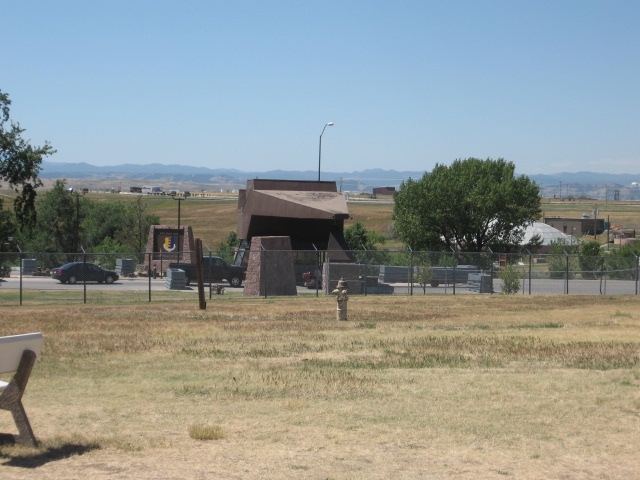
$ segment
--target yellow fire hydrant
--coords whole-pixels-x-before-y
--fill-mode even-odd
[[[332,291],[332,294],[336,295],[337,303],[336,316],[337,320],[342,321],[347,321],[348,286],[346,281],[343,276],[338,282],[337,288]]]

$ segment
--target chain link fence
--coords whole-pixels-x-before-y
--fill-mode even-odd
[[[425,295],[496,294],[505,293],[529,295],[568,294],[585,295],[638,295],[639,258],[604,255],[591,257],[574,254],[510,254],[498,253],[387,251],[313,251],[290,251],[298,294],[330,295],[341,278],[346,279],[350,295]],[[0,305],[62,303],[101,303],[108,304],[161,301],[198,301],[188,292],[197,292],[197,284],[174,288],[168,282],[167,269],[176,259],[168,255],[157,263],[158,253],[139,252],[125,253],[80,253],[0,252]],[[87,281],[78,276],[74,284],[62,283],[51,276],[56,268],[70,262],[80,262],[86,266],[95,265],[117,272],[118,279],[112,284]],[[242,294],[242,286],[232,288],[227,279],[205,274],[205,294],[210,297],[222,293]],[[265,278],[278,276],[283,252],[263,251],[260,256]],[[231,265],[234,261],[234,251],[208,251],[203,256],[220,257]],[[193,258],[192,252],[181,252],[182,257]],[[264,294],[269,297],[269,288],[265,285]]]

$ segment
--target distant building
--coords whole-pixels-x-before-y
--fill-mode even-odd
[[[551,226],[552,226],[567,235],[591,235],[604,233],[605,228],[605,223],[604,219],[590,218],[577,218],[555,217],[544,217],[544,223]]]
[[[395,187],[392,187],[388,186],[386,187],[379,187],[373,188],[373,196],[377,197],[378,196],[390,196],[395,195],[396,191]]]
[[[141,194],[142,192],[142,187],[138,186],[131,186],[130,189],[130,193],[136,193]]]
[[[141,193],[144,194],[148,194],[159,195],[163,194],[163,190],[161,186],[143,186],[142,189]]]
[[[548,224],[540,222],[534,222],[530,225],[528,225],[525,229],[523,237],[521,241],[521,245],[528,245],[536,236],[540,242],[540,246],[548,246],[553,242],[563,241],[566,243],[570,243],[571,239],[568,235]]]

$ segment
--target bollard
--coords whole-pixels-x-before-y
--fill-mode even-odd
[[[346,281],[343,277],[338,281],[337,288],[332,291],[332,294],[336,295],[337,305],[336,312],[336,316],[337,320],[342,321],[347,321],[347,315],[348,293],[348,286]]]

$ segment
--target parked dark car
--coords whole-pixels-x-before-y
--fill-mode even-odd
[[[62,283],[74,284],[78,282],[91,281],[110,284],[119,279],[118,274],[114,271],[106,270],[94,264],[81,262],[72,262],[53,269],[51,275],[52,278],[58,280]]]
[[[246,267],[229,264],[221,258],[216,256],[203,256],[201,262],[202,272],[203,278],[203,282],[219,282],[224,279],[233,287],[240,287],[245,279]],[[170,263],[168,268],[175,269],[182,269],[185,273],[185,282],[187,286],[192,282],[196,283],[196,265],[188,263]]]

